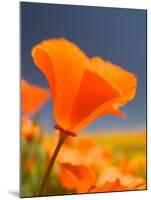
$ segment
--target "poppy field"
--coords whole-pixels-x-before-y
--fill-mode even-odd
[[[84,132],[76,137],[68,136],[59,153],[46,185],[43,195],[54,195],[87,193],[118,191],[139,190],[146,189],[146,134],[144,129],[139,132],[125,132],[121,133],[117,132],[113,133],[105,133],[101,132],[93,133],[89,133]],[[46,168],[57,144],[59,137],[58,131],[46,132],[42,129],[39,123],[26,119],[22,119],[21,146],[21,196],[23,197],[38,196],[38,191]]]

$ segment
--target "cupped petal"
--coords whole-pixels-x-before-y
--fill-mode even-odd
[[[32,53],[33,59],[35,63],[44,74],[45,75],[52,90],[54,109],[55,118],[57,122],[62,128],[67,129],[70,125],[69,118],[74,102],[75,98],[77,95],[83,74],[87,65],[89,64],[89,60],[85,54],[74,44],[70,42],[63,38],[58,39],[52,39],[46,40],[37,45],[33,48]]]
[[[125,105],[126,103],[134,98],[136,92],[137,80],[135,75],[115,65],[100,58],[96,57],[96,58],[91,59],[91,66],[86,70],[83,76],[79,90],[73,108],[70,118],[71,122],[71,126],[70,129],[74,131],[78,131],[86,126],[95,119],[104,115],[109,114],[114,114],[122,117],[126,117],[126,115],[122,113],[119,109],[119,107]]]

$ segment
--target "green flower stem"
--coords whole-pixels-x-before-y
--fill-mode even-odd
[[[62,145],[67,137],[67,135],[66,135],[60,131],[59,140],[55,150],[52,156],[47,168],[42,181],[40,188],[38,192],[38,196],[42,196],[44,192],[45,187],[48,181],[50,173],[52,169],[55,162],[57,156]]]

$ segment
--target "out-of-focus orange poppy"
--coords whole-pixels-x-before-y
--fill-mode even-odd
[[[25,162],[24,167],[25,172],[29,173],[34,169],[35,165],[35,158],[34,157],[30,157],[32,158],[28,158]]]
[[[125,117],[125,116],[119,109],[119,107],[125,105],[126,103],[134,98],[136,91],[137,83],[137,79],[135,75],[107,61],[105,61],[99,57],[88,58],[83,51],[78,48],[75,44],[63,38],[53,39],[46,40],[35,46],[32,50],[32,55],[34,62],[38,67],[44,74],[47,79],[52,92],[53,101],[54,107],[54,112],[55,118],[58,124],[63,130],[67,131],[71,131],[75,132],[85,127],[91,122],[98,117],[108,114],[113,114]]]
[[[119,179],[121,184],[131,190],[137,189],[137,187],[138,187],[145,184],[145,180],[142,178],[138,178],[134,176],[131,174],[124,175],[121,170],[117,167],[113,166],[109,166],[105,168],[104,169],[101,174],[99,178],[98,179],[97,184],[102,186],[104,183],[109,182],[113,182],[117,180],[115,179]]]
[[[112,156],[110,152],[106,149],[102,148],[98,145],[97,144],[93,138],[89,136],[80,136],[74,140],[74,137],[71,145],[63,145],[61,150],[58,156],[57,161],[63,163],[70,162],[70,164],[77,165],[84,165],[92,167],[97,173],[111,164],[112,160]]]
[[[85,153],[94,148],[96,148],[97,144],[96,143],[93,139],[92,137],[88,136],[82,136],[78,138],[75,142],[75,147],[79,152],[84,153]]]
[[[126,157],[122,159],[121,159],[119,167],[120,167],[121,171],[125,174],[129,174],[138,175],[140,170],[143,169],[144,169],[145,172],[146,166],[146,159],[144,155],[145,154],[138,154],[140,155],[136,155],[134,158],[130,159],[126,158]]]
[[[50,95],[50,91],[48,89],[40,87],[41,86],[34,85],[29,83],[25,80],[22,80],[21,83],[21,90],[22,98],[21,96],[22,102],[22,111],[24,115],[27,115],[32,114],[38,111],[44,104],[45,103],[49,100]]]
[[[25,139],[29,141],[29,142],[33,140],[32,139],[37,137],[40,133],[40,127],[39,129],[38,125],[34,124],[32,121],[25,117],[22,117],[21,123],[22,123],[21,135],[23,139]]]
[[[69,163],[63,163],[61,164],[60,165],[60,181],[63,186],[68,190],[76,190],[77,193],[84,193],[89,190],[90,187],[96,183],[96,177],[94,172],[90,167],[83,165],[73,165]]]
[[[86,165],[73,165],[69,163],[62,163],[61,166],[60,177],[60,181],[63,187],[68,190],[70,191],[75,189],[77,193],[84,193],[103,192],[114,191],[135,190],[140,188],[144,188],[145,184],[145,180],[142,178],[138,178],[131,175],[124,176],[116,167],[108,167],[108,169],[104,171],[98,180],[96,178],[96,172],[91,168]]]
[[[136,175],[140,169],[140,165],[141,166],[139,161],[138,158],[136,158],[129,160],[125,158],[126,159],[122,159],[120,162],[120,168],[123,173],[127,174],[131,173],[130,174]]]

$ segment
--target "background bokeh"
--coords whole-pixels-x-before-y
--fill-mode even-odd
[[[64,37],[74,42],[89,56],[99,56],[116,64],[136,74],[138,78],[138,85],[136,98],[121,109],[128,117],[127,119],[123,119],[116,116],[110,115],[104,117],[96,120],[91,125],[87,127],[87,131],[94,131],[99,129],[103,130],[138,129],[145,129],[146,125],[146,11],[143,10],[111,8],[80,6],[62,5],[31,3],[22,2],[21,5],[21,63],[21,77],[32,83],[43,86],[48,86],[45,78],[38,68],[34,66],[31,55],[31,50],[34,45],[45,39],[49,38]],[[41,111],[40,120],[44,128],[49,130],[52,128],[53,118],[51,102],[50,100]]]

